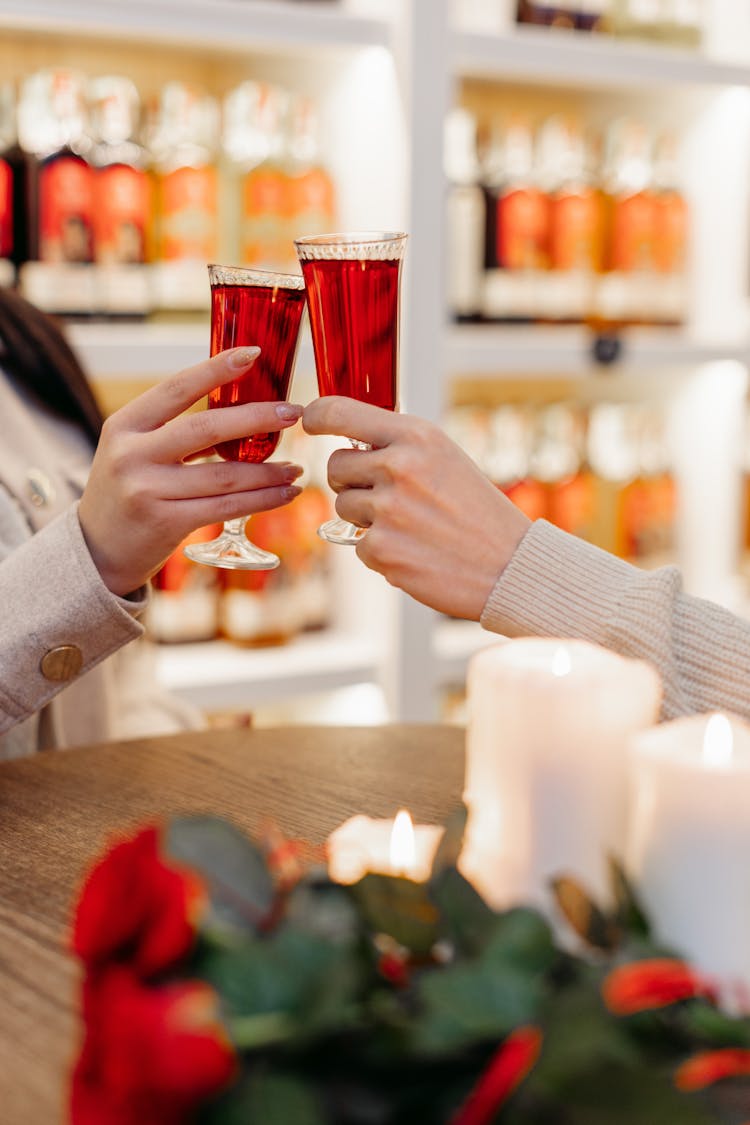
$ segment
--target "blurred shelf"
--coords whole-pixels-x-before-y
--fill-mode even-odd
[[[197,706],[210,710],[229,708],[246,708],[282,699],[325,692],[349,685],[379,681],[380,656],[371,641],[347,634],[324,632],[302,636],[280,647],[245,648],[222,641],[175,645],[160,645],[157,649],[157,665],[159,680],[164,687]]]
[[[191,321],[128,323],[106,322],[69,324],[65,329],[68,340],[80,358],[87,372],[94,377],[112,380],[142,377],[157,378],[174,374],[186,367],[206,359],[209,351],[209,325],[207,319],[195,322]],[[314,364],[309,329],[304,325],[296,363],[298,368],[313,370]]]
[[[750,86],[750,66],[718,62],[696,52],[641,43],[635,44],[611,38],[560,30],[553,31],[528,27],[521,27],[505,34],[456,33],[453,42],[453,61],[457,73],[464,77],[484,78],[504,82],[524,81],[547,85],[565,85],[577,88],[628,89],[638,92],[648,88],[683,86],[711,87]]]
[[[437,660],[437,673],[439,681],[442,685],[464,684],[468,662],[475,653],[488,646],[502,642],[504,638],[482,628],[477,622],[469,621],[441,619],[436,626],[434,637],[434,647]]]
[[[288,0],[137,0],[66,0],[5,0],[0,6],[0,27],[91,36],[116,35],[123,39],[156,41],[237,51],[255,50],[266,51],[308,52],[312,48],[346,48],[389,45],[391,28],[388,22],[347,13],[338,3],[324,2],[305,5]]]
[[[698,343],[678,329],[629,329],[620,333],[621,353],[616,362],[606,365],[597,362],[593,355],[594,335],[583,326],[529,326],[459,325],[446,330],[445,367],[448,376],[522,376],[543,378],[556,375],[584,377],[592,372],[622,371],[649,374],[657,370],[689,369],[718,360],[737,360],[743,363],[750,363],[750,343],[733,345]]]

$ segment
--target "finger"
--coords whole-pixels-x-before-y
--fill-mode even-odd
[[[336,512],[341,518],[361,527],[370,527],[374,519],[374,510],[372,500],[372,491],[368,489],[348,489],[338,495],[335,504]]]
[[[330,434],[344,436],[380,447],[388,445],[403,428],[403,416],[366,403],[340,396],[327,396],[314,401],[305,408],[302,427],[310,434]]]
[[[286,505],[303,491],[298,485],[285,485],[280,487],[274,487],[262,489],[180,501],[182,516],[187,527],[199,527],[218,522],[239,518]]]
[[[388,478],[382,467],[382,457],[379,450],[361,450],[341,449],[334,452],[329,458],[327,471],[328,483],[331,489],[338,493],[348,488],[370,488],[381,482],[385,482]]]
[[[227,407],[219,407],[180,416],[168,422],[149,436],[151,457],[155,460],[172,463],[212,448],[223,442],[283,430],[295,424],[302,415],[303,407],[285,402],[257,402]]]
[[[241,347],[222,352],[163,381],[136,398],[118,412],[119,416],[129,427],[138,431],[146,431],[155,429],[177,416],[196,403],[211,390],[243,375],[250,369],[260,353],[260,349],[253,347]]]
[[[301,466],[288,462],[269,462],[262,464],[251,464],[236,462],[221,461],[198,465],[170,466],[158,471],[164,475],[159,479],[161,497],[165,500],[177,500],[215,496],[231,493],[257,491],[291,484],[301,476],[304,470]]]

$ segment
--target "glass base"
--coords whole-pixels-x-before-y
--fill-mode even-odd
[[[318,529],[318,535],[328,542],[345,545],[356,545],[366,534],[367,529],[363,528],[341,519],[332,519],[321,525]]]
[[[183,554],[194,562],[226,569],[245,570],[272,570],[280,565],[279,557],[256,546],[244,537],[225,533],[210,542],[191,544],[183,548]]]

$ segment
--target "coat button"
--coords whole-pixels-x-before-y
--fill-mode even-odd
[[[35,507],[42,508],[55,501],[55,488],[47,474],[37,468],[30,468],[27,473],[27,488],[31,502]]]
[[[49,650],[42,659],[40,666],[43,676],[50,681],[61,682],[67,681],[77,676],[81,669],[83,662],[83,657],[80,649],[74,645],[62,645]]]

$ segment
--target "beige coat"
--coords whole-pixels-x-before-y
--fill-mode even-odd
[[[92,450],[75,427],[44,411],[0,371],[0,600],[2,620],[0,635],[0,758],[18,757],[43,749],[51,749],[149,733],[164,733],[196,725],[196,716],[156,688],[145,642],[122,647],[142,636],[143,628],[137,619],[146,605],[145,590],[126,600],[113,595],[103,583],[86,547],[77,516],[77,505],[88,471]],[[73,671],[80,652],[81,670],[66,679],[49,678]]]

